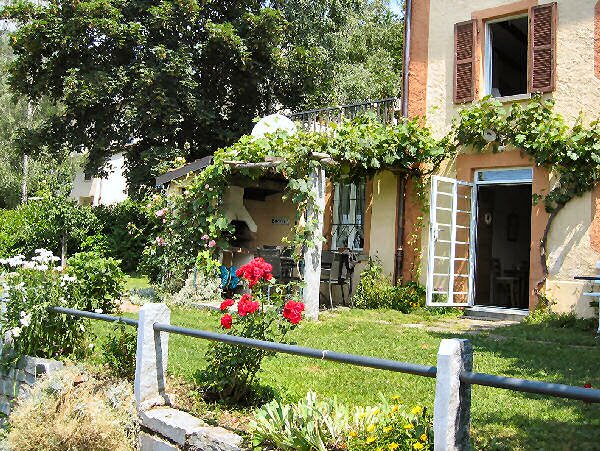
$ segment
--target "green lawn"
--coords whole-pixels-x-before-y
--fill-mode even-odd
[[[472,396],[472,435],[477,449],[506,449],[585,450],[600,449],[600,406],[485,387],[474,386]],[[600,388],[600,347],[589,333],[563,329],[547,329],[537,326],[517,325],[469,336],[475,348],[474,371],[578,385],[588,382]],[[302,324],[292,335],[292,339],[301,345],[338,351],[435,365],[437,348],[441,339],[456,336],[451,333],[430,332],[412,327],[402,327],[403,324],[430,323],[437,317],[420,314],[406,315],[392,311],[345,311],[323,312],[319,322]],[[310,388],[325,396],[336,396],[344,402],[356,404],[376,403],[381,392],[386,396],[399,395],[409,404],[433,405],[435,380],[286,355],[280,355],[265,362],[261,380],[275,389],[283,399],[292,401],[302,398]],[[169,372],[193,383],[195,372],[204,366],[205,341],[171,334],[169,346]],[[172,309],[172,324],[216,331],[219,316],[205,312]],[[100,335],[110,329],[98,326]]]
[[[124,292],[128,293],[132,289],[148,288],[150,285],[148,278],[145,276],[140,276],[135,274],[125,275],[125,285]]]

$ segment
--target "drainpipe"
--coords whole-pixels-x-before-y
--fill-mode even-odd
[[[403,239],[405,227],[405,191],[406,177],[399,174],[397,176],[397,195],[396,218],[395,254],[394,267],[394,275],[393,280],[395,284],[399,282],[401,278],[404,259],[403,244]],[[402,77],[403,75],[403,83],[401,96],[401,116],[408,119],[408,96],[410,55],[411,33],[412,0],[405,0],[404,47]]]

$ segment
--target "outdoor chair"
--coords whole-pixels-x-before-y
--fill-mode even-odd
[[[336,285],[340,287],[343,305],[346,304],[344,292],[344,286],[348,286],[348,296],[350,299],[351,289],[351,271],[344,271],[345,265],[347,269],[347,254],[343,254],[339,252],[327,251],[323,251],[321,257],[321,284],[328,284],[328,290],[330,307],[333,309],[333,286]]]

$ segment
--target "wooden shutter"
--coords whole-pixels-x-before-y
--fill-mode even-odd
[[[529,17],[529,92],[549,92],[555,90],[556,66],[556,31],[557,3],[553,3],[536,6],[530,8]]]
[[[455,34],[454,47],[455,51],[454,78],[454,102],[457,103],[469,102],[473,100],[475,96],[475,53],[476,23],[475,19],[469,21],[455,24]]]

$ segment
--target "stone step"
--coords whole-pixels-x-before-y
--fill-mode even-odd
[[[481,320],[496,321],[512,321],[521,322],[529,313],[529,311],[525,309],[508,308],[502,307],[474,306],[472,307],[465,308],[464,312],[464,316],[468,318],[476,318]]]

